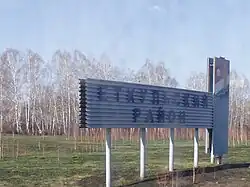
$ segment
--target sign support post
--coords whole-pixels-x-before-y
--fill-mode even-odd
[[[169,170],[170,172],[174,171],[174,128],[170,128],[169,143]]]
[[[140,179],[143,180],[145,176],[146,170],[145,164],[146,158],[146,150],[145,152],[146,144],[146,128],[140,128],[140,133],[139,131],[140,137]]]
[[[106,147],[106,187],[111,187],[111,128],[106,128],[106,143],[105,141]]]
[[[199,132],[198,128],[195,128],[194,137],[194,168],[197,168],[198,167],[198,163],[199,157],[198,159],[199,151]]]
[[[208,129],[205,129],[205,154],[208,154],[209,152],[209,133]]]
[[[214,143],[213,136],[211,139],[211,144],[210,157],[210,163],[213,164],[214,164],[214,145],[213,147]]]
[[[213,84],[214,74],[213,76],[214,72],[213,68],[214,66],[214,59],[212,58],[208,58],[207,65],[207,91],[213,93],[214,88],[213,86],[214,82]],[[210,153],[211,155],[212,145],[212,137],[213,129],[211,128],[207,128],[205,134],[206,138],[205,136],[205,152],[206,154]]]

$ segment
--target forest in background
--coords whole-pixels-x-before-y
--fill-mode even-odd
[[[177,79],[170,74],[170,69],[167,68],[165,62],[152,62],[148,58],[139,70],[127,69],[119,67],[112,63],[105,55],[98,59],[88,57],[83,53],[77,50],[70,52],[58,50],[53,55],[49,62],[47,61],[34,51],[28,50],[24,52],[14,49],[7,49],[0,54],[0,128],[1,134],[49,135],[63,135],[76,137],[80,135],[85,135],[104,138],[104,131],[100,129],[79,129],[79,78],[94,78],[110,80],[129,81],[172,87],[180,87]],[[230,128],[229,130],[230,138],[233,142],[246,143],[250,138],[250,102],[249,98],[250,90],[249,80],[243,74],[238,74],[236,70],[231,70],[230,81]],[[186,81],[185,88],[204,91],[207,91],[207,77],[206,72],[192,72]],[[112,135],[116,138],[132,138],[139,133],[137,129],[115,129]],[[151,139],[163,139],[168,137],[168,129],[156,129],[149,129],[149,135]],[[183,139],[191,139],[193,135],[193,129],[176,129],[176,136]],[[200,138],[204,140],[204,129],[200,134]],[[203,65],[206,66],[206,61]]]

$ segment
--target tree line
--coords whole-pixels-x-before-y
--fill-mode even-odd
[[[49,61],[44,60],[39,54],[31,50],[23,52],[15,49],[7,49],[0,54],[0,128],[2,133],[37,135],[45,134],[48,135],[60,135],[75,136],[79,135],[79,98],[79,78],[94,78],[110,80],[127,81],[137,82],[163,86],[176,87],[180,86],[177,79],[170,75],[170,71],[166,66],[164,62],[153,62],[147,59],[141,68],[137,71],[130,69],[121,68],[113,64],[107,56],[103,55],[100,59],[92,58],[77,50],[70,52],[57,50]],[[229,131],[231,140],[235,141],[246,142],[248,139],[249,123],[250,119],[249,80],[243,75],[232,69],[230,79],[230,127]],[[205,91],[207,90],[207,83],[206,72],[191,72],[190,76],[186,81],[185,88]],[[184,138],[188,138],[192,136],[192,131],[184,129],[175,132]],[[160,136],[165,137],[166,133],[164,129],[152,129],[151,136]],[[129,134],[137,133],[136,129],[120,129],[118,134],[123,133]],[[92,130],[93,133],[102,133],[100,129]],[[85,133],[91,130],[81,130]]]

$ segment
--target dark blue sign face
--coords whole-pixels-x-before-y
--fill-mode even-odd
[[[87,102],[86,111],[86,122],[88,127],[97,128],[136,128],[143,127],[148,128],[193,127],[212,127],[213,114],[212,116],[213,108],[213,100],[212,95],[206,92],[199,92],[190,90],[178,89],[155,86],[119,82],[88,79],[86,81],[86,98]]]
[[[230,63],[229,61],[223,58],[215,58],[214,60],[213,73],[214,71],[213,80],[214,90],[213,90],[215,94],[214,101],[215,104],[214,121],[215,124],[213,130],[214,140],[213,138],[214,144],[214,154],[219,156],[227,153],[228,151],[228,142],[229,110],[229,87]]]

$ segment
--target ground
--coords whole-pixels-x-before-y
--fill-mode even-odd
[[[193,177],[179,177],[175,178],[172,180],[168,180],[164,182],[155,181],[151,181],[134,185],[129,186],[132,187],[168,187],[172,186],[185,187],[249,187],[250,185],[250,169],[248,168],[245,168],[241,169],[231,169],[223,171],[219,171],[212,173],[197,175],[196,177],[196,181],[197,182],[193,183]]]
[[[104,144],[90,139],[75,140],[72,138],[66,141],[66,137],[46,137],[24,136],[4,136],[2,139],[2,148],[0,164],[0,186],[85,186],[92,187],[104,186],[105,178],[105,149]],[[136,141],[113,141],[112,152],[112,181],[114,186],[126,184],[138,180],[139,172],[139,143]],[[148,162],[147,167],[149,176],[156,175],[161,172],[167,171],[168,163],[168,141],[150,141],[148,145]],[[246,169],[239,169],[238,171],[234,170],[230,171],[217,172],[217,178],[213,179],[214,174],[207,174],[207,178],[212,179],[205,184],[203,174],[197,178],[200,184],[207,185],[210,181],[214,186],[223,182],[232,184],[239,182],[238,186],[244,183],[250,182],[250,172]],[[180,141],[176,141],[175,152],[175,166],[177,169],[188,168],[192,168],[193,158],[193,149],[192,141]],[[228,163],[243,162],[250,162],[250,146],[242,145],[229,149],[228,159]],[[199,157],[199,162],[200,166],[204,166],[209,165],[209,156],[204,154],[204,149],[203,142],[201,142]],[[191,179],[187,178],[179,178],[179,183],[184,180],[187,185]],[[158,185],[157,180],[146,184],[151,186]]]

